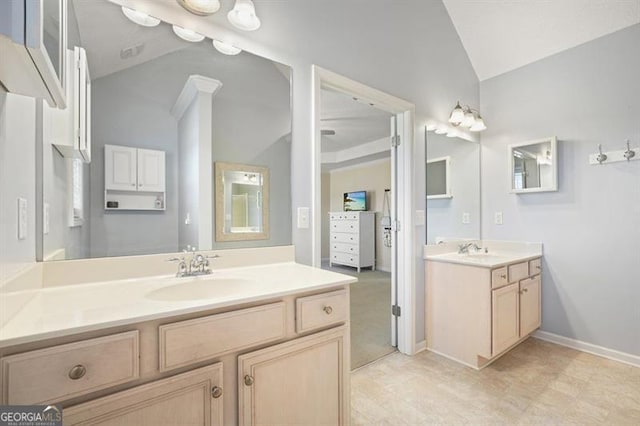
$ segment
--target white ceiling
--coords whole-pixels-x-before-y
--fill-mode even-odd
[[[481,81],[501,74],[640,22],[640,0],[443,0],[476,72]]]
[[[390,136],[390,113],[379,109],[365,102],[355,100],[350,96],[327,89],[321,89],[321,130],[334,130],[336,135],[328,136],[322,136],[321,152],[337,152]]]

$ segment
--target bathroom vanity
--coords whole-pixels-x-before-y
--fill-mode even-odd
[[[2,318],[0,337],[0,404],[62,404],[65,424],[129,424],[146,425],[169,424],[349,424],[349,301],[348,284],[356,280],[346,276],[285,261],[267,264],[219,269],[209,276],[176,278],[171,276],[149,277],[47,287],[31,291],[32,297],[10,318]],[[3,295],[3,303],[10,304],[25,297],[18,292]],[[85,268],[87,261],[78,261],[66,271]]]
[[[484,367],[530,336],[541,325],[541,268],[542,244],[483,241],[476,244],[482,248],[476,251],[459,253],[460,243],[449,243],[425,247],[426,271],[426,325],[428,349],[476,369]]]

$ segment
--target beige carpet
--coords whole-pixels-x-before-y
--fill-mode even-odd
[[[323,268],[329,270],[357,277],[359,282],[350,285],[351,333],[351,368],[355,369],[378,359],[396,350],[391,344],[391,277],[390,272],[363,270],[358,274],[356,269],[335,265],[330,268],[323,264]]]

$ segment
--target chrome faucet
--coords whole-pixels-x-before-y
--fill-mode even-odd
[[[184,250],[182,256],[180,257],[169,258],[168,261],[174,262],[178,262],[178,270],[175,277],[182,277],[203,275],[207,275],[213,273],[209,267],[210,264],[209,259],[215,259],[219,257],[219,255],[207,256],[201,254],[197,252],[195,247],[189,247],[189,249]],[[186,258],[190,255],[189,259]]]
[[[458,247],[458,254],[462,254],[469,253],[469,248],[473,247],[476,251],[477,251],[481,250],[481,246],[480,248],[475,242],[470,242],[472,243],[460,244]]]

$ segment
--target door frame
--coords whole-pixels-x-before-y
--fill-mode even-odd
[[[312,124],[311,128],[312,152],[312,248],[313,266],[321,267],[321,141],[320,105],[321,89],[325,87],[372,102],[376,107],[398,116],[398,132],[401,142],[397,149],[398,164],[397,177],[397,218],[401,224],[396,235],[398,259],[403,259],[397,266],[397,282],[398,304],[401,308],[401,315],[398,320],[398,351],[411,355],[416,353],[415,273],[416,262],[414,254],[414,228],[413,165],[415,108],[413,103],[404,100],[315,65],[312,65]]]

